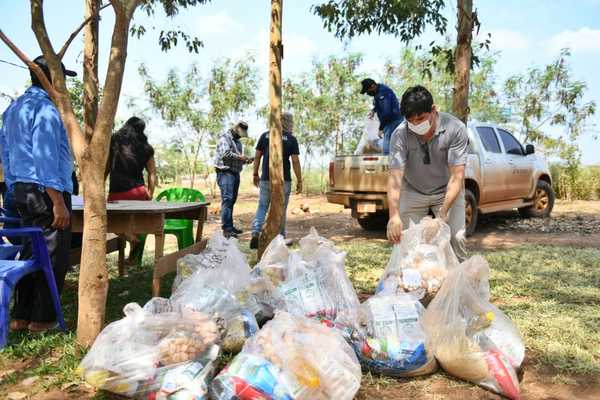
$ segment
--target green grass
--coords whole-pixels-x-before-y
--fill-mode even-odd
[[[600,249],[553,248],[548,246],[525,247],[485,253],[492,270],[491,281],[492,299],[516,323],[524,338],[533,364],[554,371],[556,381],[576,383],[571,377],[597,377],[600,372]],[[20,369],[14,367],[20,360],[24,360],[26,367],[15,373],[4,376],[0,381],[0,394],[9,386],[31,376],[40,376],[42,388],[57,387],[78,380],[74,372],[84,352],[75,342],[74,325],[67,334],[53,333],[44,335],[10,334],[9,345],[0,354],[0,369]],[[346,268],[358,291],[362,293],[372,293],[388,259],[391,249],[384,241],[355,240],[338,244],[340,248],[348,252]],[[117,277],[115,256],[110,256],[111,276],[107,308],[107,320],[112,321],[121,318],[123,305],[134,301],[143,304],[150,298],[152,253],[148,253],[143,268],[131,267],[128,276],[121,278]],[[69,273],[63,300],[66,319],[74,324],[76,313],[77,273]],[[365,376],[363,384],[376,387],[384,387],[395,381],[385,378]],[[169,294],[172,276],[163,281],[162,294]],[[247,243],[242,243],[242,250],[248,252]]]
[[[486,254],[492,268],[492,276],[490,284],[492,289],[492,299],[510,316],[520,329],[527,345],[533,352],[539,363],[553,367],[560,372],[596,376],[600,375],[600,250],[544,247],[530,247]]]

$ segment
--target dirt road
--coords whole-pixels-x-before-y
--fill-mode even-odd
[[[490,249],[510,247],[525,244],[536,244],[579,247],[600,247],[600,201],[571,202],[557,201],[551,218],[547,220],[526,220],[521,218],[517,211],[505,212],[482,216],[476,232],[472,237],[468,238],[469,249]],[[328,203],[324,196],[293,196],[290,200],[287,229],[288,237],[295,239],[303,237],[313,225],[324,236],[337,241],[367,240],[386,240],[384,230],[376,232],[368,232],[362,229],[350,214],[350,210],[344,210],[342,206]],[[240,239],[249,240],[250,236],[249,232],[256,208],[257,195],[245,193],[239,200],[234,212],[235,221],[245,232]],[[218,197],[210,208],[207,233],[218,227],[219,221]]]

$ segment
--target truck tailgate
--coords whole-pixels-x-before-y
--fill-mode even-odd
[[[374,154],[372,155],[358,155],[336,156],[333,165],[334,186],[330,187],[330,190],[339,191],[362,192],[381,192],[385,193],[387,190],[388,168],[388,157],[380,154]]]

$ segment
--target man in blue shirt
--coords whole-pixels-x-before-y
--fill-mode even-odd
[[[70,224],[73,162],[67,135],[58,110],[34,73],[30,70],[32,85],[23,95],[12,102],[3,114],[3,125],[0,131],[0,144],[2,148],[2,163],[9,191],[22,221],[22,226],[37,226],[42,228],[51,259],[58,288],[61,292],[69,262],[69,253],[71,237]],[[56,317],[47,283],[42,272],[36,272],[21,279],[16,286],[12,319],[10,326],[11,330],[29,330],[35,332],[47,331],[56,325]],[[45,59],[41,56],[33,60],[41,68],[50,81],[51,76]],[[26,242],[21,254],[21,259],[31,257],[32,251],[30,242]],[[63,74],[74,77],[74,72],[66,70],[63,65]]]
[[[380,132],[383,131],[383,153],[387,155],[389,151],[390,140],[393,132],[404,119],[400,111],[400,106],[397,97],[391,88],[383,84],[377,83],[372,78],[368,78],[361,81],[361,94],[366,94],[374,98],[373,103],[374,107],[369,116],[371,119],[376,112],[380,123]]]

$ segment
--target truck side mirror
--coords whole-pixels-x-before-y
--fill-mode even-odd
[[[534,145],[530,144],[527,144],[525,150],[525,155],[535,154],[535,150]]]

